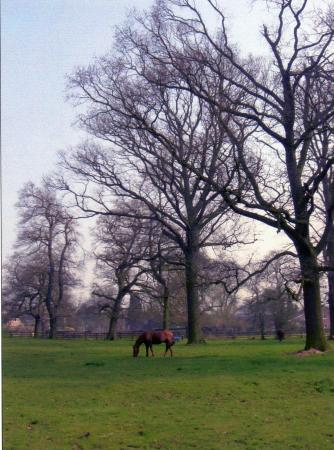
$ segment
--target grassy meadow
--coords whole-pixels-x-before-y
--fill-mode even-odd
[[[139,359],[131,358],[131,341],[123,340],[114,342],[74,340],[68,341],[55,341],[18,338],[3,338],[3,438],[5,450],[46,450],[179,449],[246,449],[250,450],[275,449],[296,449],[325,450],[334,448],[334,352],[301,358],[291,354],[303,347],[303,339],[293,339],[280,343],[273,340],[213,340],[199,346],[187,346],[183,341],[174,346],[175,358],[162,358],[164,346],[155,346],[156,357],[147,359],[142,346]]]

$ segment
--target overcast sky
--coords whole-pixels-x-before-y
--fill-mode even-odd
[[[14,205],[17,200],[17,193],[24,183],[31,180],[38,183],[43,175],[55,169],[58,151],[74,145],[85,136],[74,126],[75,112],[73,108],[65,99],[66,75],[71,73],[76,66],[89,64],[97,56],[102,55],[112,47],[113,27],[125,20],[128,9],[135,7],[139,9],[148,8],[153,0],[1,0],[2,16],[2,168],[3,228],[2,233],[3,257],[8,256],[15,238],[15,229],[17,217]],[[245,51],[259,53],[261,44],[259,37],[259,29],[265,14],[264,6],[257,4],[256,9],[252,8],[250,0],[225,0],[223,3],[232,22],[231,29]],[[273,232],[270,239],[276,236]]]

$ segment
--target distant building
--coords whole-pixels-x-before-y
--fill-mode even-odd
[[[9,331],[27,331],[27,326],[18,318],[14,318],[16,319],[12,319],[6,323],[5,322],[4,328]]]

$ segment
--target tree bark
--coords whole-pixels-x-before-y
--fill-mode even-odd
[[[106,338],[108,340],[115,340],[117,336],[116,335],[116,322],[117,322],[113,316],[111,316],[110,319],[109,323],[109,327]]]
[[[329,316],[330,321],[329,334],[329,338],[330,340],[334,340],[334,273],[329,271],[328,276],[328,296]]]
[[[298,251],[302,278],[302,285],[304,297],[304,308],[306,332],[306,341],[305,350],[313,348],[324,351],[328,348],[323,326],[320,287],[320,278],[317,261],[316,257],[310,253],[302,252]]]
[[[109,327],[106,339],[110,340],[114,340],[117,339],[117,325],[120,313],[123,296],[117,296],[114,303],[112,310],[112,312],[109,323]]]
[[[305,189],[302,185],[300,171],[296,162],[296,153],[293,144],[293,127],[291,121],[289,126],[287,121],[286,134],[288,143],[285,147],[286,155],[286,164],[294,209],[297,223],[294,232],[293,241],[298,254],[301,272],[304,304],[304,309],[306,336],[305,350],[313,348],[324,352],[328,347],[323,325],[321,301],[320,282],[320,277],[317,256],[310,238],[310,215],[309,210],[310,206],[305,193]],[[294,107],[291,105],[289,110],[292,118]]]
[[[57,316],[56,311],[52,311],[50,312],[49,313],[49,336],[47,336],[51,339],[56,338],[57,334]]]
[[[64,293],[64,274],[66,258],[66,253],[70,245],[69,235],[69,231],[70,221],[66,223],[64,232],[65,236],[65,241],[61,254],[59,262],[58,271],[58,295],[57,308],[63,303]]]
[[[327,275],[328,285],[328,297],[329,317],[330,321],[329,334],[329,339],[334,340],[334,271],[329,271]],[[334,223],[333,223],[330,231],[327,245],[324,251],[324,257],[326,265],[331,266],[329,267],[334,267]]]
[[[56,333],[57,325],[57,320],[54,306],[53,302],[54,288],[55,268],[53,256],[53,233],[54,225],[50,225],[49,235],[48,240],[48,277],[47,292],[45,302],[46,306],[49,316],[49,333],[48,337],[51,339],[55,337]]]
[[[198,235],[195,231],[189,231],[188,236],[188,245],[185,254],[185,271],[186,293],[187,304],[188,322],[188,344],[196,344],[201,342],[201,338],[199,306],[198,283],[198,260],[199,256]]]
[[[34,316],[34,326],[33,337],[36,338],[38,337],[38,330],[41,319],[39,315],[35,315],[37,316]]]

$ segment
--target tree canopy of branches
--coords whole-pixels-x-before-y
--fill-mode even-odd
[[[47,270],[45,255],[38,253],[30,255],[21,255],[15,252],[4,267],[4,272],[2,292],[3,304],[2,303],[3,310],[9,317],[14,318],[22,316],[29,316],[33,318],[34,322],[34,329],[33,336],[37,337],[45,306],[44,301],[46,292]]]
[[[198,286],[198,258],[202,248],[218,245],[229,246],[239,241],[239,232],[236,219],[232,220],[225,199],[206,182],[193,173],[192,169],[213,180],[220,186],[232,184],[234,170],[231,166],[231,149],[217,107],[186,91],[169,89],[147,82],[137,71],[137,67],[131,64],[131,57],[120,38],[115,54],[102,58],[92,66],[78,70],[71,79],[72,94],[80,103],[85,102],[88,108],[80,117],[82,126],[95,137],[103,141],[103,145],[87,142],[68,157],[64,156],[63,166],[77,177],[70,187],[67,180],[63,186],[75,196],[77,206],[88,214],[108,214],[139,217],[160,223],[164,234],[180,248],[185,269],[189,343],[200,342]],[[126,203],[133,200],[138,201],[147,212],[143,217],[141,210],[127,210]],[[115,208],[114,198],[123,199],[124,206],[120,209]],[[185,159],[190,167],[180,164]]]
[[[257,273],[255,277],[251,278],[247,284],[247,288],[251,295],[245,302],[252,319],[260,330],[261,338],[264,339],[265,335],[265,330],[274,327],[277,337],[280,330],[284,332],[292,329],[291,323],[300,313],[298,302],[299,300],[298,292],[292,287],[299,274],[296,262],[291,256],[286,256],[275,260],[264,270]],[[268,255],[264,260],[269,260],[272,255]]]
[[[171,325],[170,322],[170,285],[172,272],[185,270],[182,261],[182,252],[176,243],[168,238],[164,232],[164,228],[159,222],[153,221],[146,221],[145,226],[145,231],[148,247],[147,245],[148,252],[145,259],[148,266],[147,273],[147,278],[144,283],[137,284],[137,292],[141,297],[158,303],[162,310],[162,319],[160,325],[164,329],[169,329]]]
[[[137,284],[142,281],[148,269],[147,265],[142,261],[148,258],[148,241],[145,234],[145,228],[139,219],[123,217],[123,218],[108,215],[99,217],[95,234],[95,239],[97,246],[95,253],[97,264],[97,272],[101,281],[94,284],[93,296],[100,298],[99,307],[100,311],[106,313],[109,318],[109,329],[107,334],[107,338],[113,340],[116,338],[117,324],[121,314],[122,304],[126,296],[130,294]]]
[[[300,265],[306,327],[306,350],[312,347],[323,350],[327,347],[322,320],[319,275],[322,269],[318,257],[327,245],[334,214],[333,197],[325,209],[322,229],[317,229],[315,203],[321,182],[329,173],[334,162],[332,150],[322,159],[312,158],[312,139],[329,126],[334,113],[333,78],[333,9],[313,11],[309,0],[285,0],[268,2],[275,16],[273,25],[262,27],[262,37],[270,55],[266,57],[243,56],[229,37],[224,13],[216,0],[207,0],[199,6],[192,0],[159,0],[147,15],[134,17],[133,21],[119,30],[118,39],[119,57],[111,62],[107,56],[100,64],[78,72],[72,82],[80,91],[80,97],[91,102],[92,108],[82,119],[88,129],[96,135],[114,141],[112,124],[132,139],[126,138],[126,145],[136,142],[139,149],[146,134],[152,134],[168,153],[167,160],[173,158],[173,167],[179,167],[196,186],[203,182],[202,192],[219,193],[227,206],[237,213],[284,232],[294,246]],[[161,103],[153,101],[156,91],[168,99],[189,98],[204,111],[210,112],[210,123],[215,124],[208,131],[208,139],[216,144],[215,160],[224,163],[224,175],[219,177],[210,171],[212,159],[208,159],[203,145],[189,146],[190,153],[183,153],[169,143],[164,145],[167,137],[155,127],[159,122]],[[206,21],[203,7],[211,9],[220,25],[214,32]],[[108,115],[110,110],[117,118],[111,121]],[[115,144],[122,146],[123,135]],[[320,85],[323,95],[317,95]],[[178,123],[173,116],[172,126]]]
[[[65,208],[57,198],[55,191],[48,186],[46,182],[42,182],[41,188],[32,183],[27,183],[19,193],[19,200],[17,204],[20,216],[16,246],[16,253],[19,259],[19,265],[12,266],[12,270],[20,269],[26,280],[21,279],[23,289],[25,284],[34,283],[35,278],[38,277],[38,285],[34,288],[38,297],[42,296],[49,318],[49,338],[56,337],[57,329],[58,310],[63,303],[66,291],[75,285],[76,281],[74,274],[75,266],[71,257],[76,247],[77,237],[75,221],[68,213]],[[38,258],[37,272],[34,271],[34,264],[29,268],[32,261],[36,262]]]

